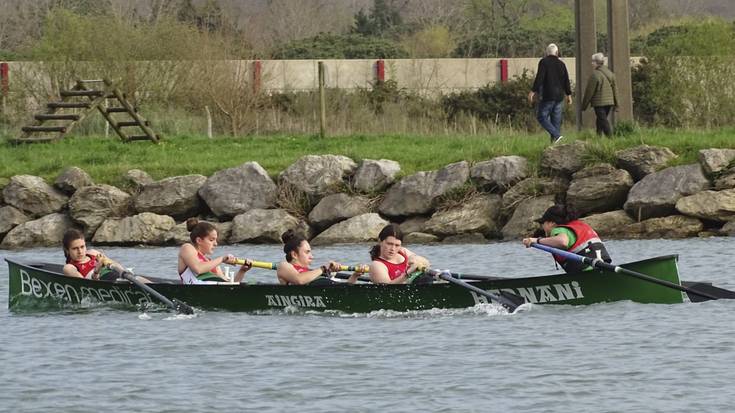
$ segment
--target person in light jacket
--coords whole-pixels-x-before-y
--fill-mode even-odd
[[[595,112],[596,118],[596,131],[598,135],[604,134],[608,137],[612,137],[612,129],[608,118],[610,111],[618,107],[617,93],[614,73],[604,65],[605,56],[601,53],[596,53],[592,55],[592,64],[594,69],[587,82],[582,102],[582,110],[586,110],[588,106],[592,106]]]

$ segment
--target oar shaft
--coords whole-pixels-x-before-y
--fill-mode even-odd
[[[444,271],[429,270],[428,273],[436,276],[449,282],[470,290],[487,298],[494,302],[503,306],[511,313],[519,306],[501,295],[494,294],[479,288],[461,280],[454,278],[451,273]]]
[[[368,273],[369,271],[369,265],[361,264],[350,266],[344,265],[340,266],[339,271],[348,271]],[[277,263],[251,260],[250,260],[251,266],[255,268],[260,268],[272,270],[277,270]],[[236,258],[233,263],[235,265],[244,265],[248,260],[240,258]]]
[[[702,292],[697,291],[677,284],[618,266],[604,262],[603,260],[586,257],[573,253],[537,243],[531,243],[532,247],[561,256],[567,259],[571,259],[588,265],[617,273],[625,274],[645,281],[664,286],[684,292],[715,300],[719,298],[718,297]]]
[[[176,300],[172,301],[138,279],[131,273],[127,271],[123,271],[119,273],[121,277],[126,279],[147,293],[174,310],[186,314],[193,314],[193,309],[183,302]]]

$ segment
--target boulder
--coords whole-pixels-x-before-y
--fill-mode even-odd
[[[528,159],[518,156],[501,156],[490,160],[477,163],[471,168],[470,173],[471,178],[479,188],[490,191],[504,192],[513,185],[527,178],[529,174]]]
[[[675,213],[675,205],[680,198],[694,194],[701,191],[709,189],[710,183],[704,175],[699,164],[671,167],[648,175],[634,185],[629,192],[624,208],[634,219],[639,221],[654,217],[663,217]]]
[[[594,212],[605,212],[622,208],[630,189],[633,185],[633,179],[627,171],[620,169],[616,169],[610,164],[599,164],[584,169],[574,174],[566,196],[567,205],[582,215]]]
[[[403,234],[417,233],[424,232],[423,228],[425,224],[429,218],[422,216],[415,216],[409,218],[402,222],[399,226],[400,229]]]
[[[6,204],[13,206],[34,218],[48,215],[62,210],[68,201],[68,197],[57,189],[47,184],[42,178],[29,175],[16,175],[11,178],[9,183],[3,190],[3,197]]]
[[[178,224],[167,234],[166,238],[171,242],[177,245],[181,245],[188,242],[191,243],[190,233],[187,229],[186,221]],[[232,222],[217,222],[205,221],[214,225],[217,231],[218,239],[218,244],[221,245],[227,243],[231,233],[232,226]]]
[[[625,227],[636,222],[623,210],[617,210],[588,216],[580,219],[590,225],[602,238],[611,238],[620,237]]]
[[[29,217],[21,211],[14,207],[8,205],[0,207],[0,239],[15,227],[26,222],[30,220],[30,217]]]
[[[717,175],[714,181],[714,189],[719,190],[730,189],[735,188],[735,168],[731,168],[718,174]]]
[[[71,195],[80,188],[93,185],[93,180],[85,171],[77,167],[74,166],[67,168],[59,175],[55,181],[54,186],[67,195]]]
[[[469,177],[469,166],[466,161],[450,164],[439,170],[427,172],[420,172],[402,179],[388,190],[379,208],[381,214],[391,217],[403,217],[413,215],[429,214],[434,209],[437,198],[455,189],[462,187],[467,181]]]
[[[140,193],[135,198],[135,209],[139,212],[149,212],[161,215],[168,215],[178,219],[185,219],[199,214],[203,205],[198,193],[199,189],[203,186],[207,179],[204,175],[187,175],[167,178],[144,186]]]
[[[580,170],[584,167],[583,159],[587,149],[586,143],[582,141],[576,141],[570,144],[556,145],[549,146],[542,153],[540,164],[541,169],[548,172],[552,175],[558,175],[567,177]]]
[[[440,238],[435,235],[426,233],[418,232],[412,232],[404,235],[403,242],[406,244],[426,244],[439,242]]]
[[[563,197],[568,190],[570,182],[566,178],[560,177],[549,178],[531,177],[520,182],[509,189],[503,196],[502,216],[506,217],[510,217],[518,204],[529,199],[546,195],[554,195],[557,199]]]
[[[256,243],[281,243],[281,235],[289,229],[299,230],[308,238],[310,234],[306,225],[295,217],[289,214],[285,210],[279,209],[252,209],[244,213],[237,215],[232,222],[232,228],[229,240],[230,243],[239,243],[243,242]]]
[[[311,241],[311,245],[321,245],[342,243],[375,242],[380,232],[389,223],[374,212],[356,216],[336,224],[318,235]]]
[[[735,236],[735,221],[728,221],[718,232],[722,235],[731,236]]]
[[[62,213],[53,213],[37,219],[25,222],[15,227],[9,231],[0,244],[0,249],[12,249],[36,247],[49,246],[60,246],[62,243],[63,235],[67,229],[74,227],[73,223],[67,215]]]
[[[735,220],[735,189],[720,191],[704,191],[688,196],[680,198],[676,203],[675,207],[681,214],[707,220],[723,222],[728,221]]]
[[[216,216],[229,218],[253,209],[265,209],[275,207],[277,192],[276,185],[265,170],[256,162],[248,162],[239,166],[219,171],[209,177],[199,190],[199,194]]]
[[[313,205],[326,195],[338,192],[339,188],[353,175],[357,167],[356,163],[348,157],[332,155],[308,155],[302,157],[279,174],[279,180],[294,187],[307,195]]]
[[[400,171],[400,164],[395,161],[383,159],[379,160],[364,159],[360,163],[355,173],[353,180],[353,188],[358,191],[365,193],[371,193],[380,192],[384,190],[394,182],[396,176]]]
[[[508,222],[502,229],[503,239],[508,240],[519,239],[533,234],[540,226],[535,220],[539,219],[547,209],[555,204],[555,199],[554,195],[547,195],[529,199],[522,202],[516,207],[511,218]]]
[[[168,240],[169,234],[176,224],[173,218],[169,216],[156,214],[149,212],[144,212],[133,216],[121,218],[108,218],[101,224],[95,233],[92,241],[97,244],[124,245],[140,244],[155,245],[164,245]]]
[[[635,181],[640,181],[644,177],[666,166],[668,162],[677,157],[669,148],[644,145],[626,149],[616,152],[617,166],[628,171],[632,176]]]
[[[136,194],[140,193],[145,185],[151,184],[156,181],[148,174],[144,171],[137,169],[128,170],[123,176],[123,179],[127,188],[129,188],[132,194]]]
[[[713,148],[709,149],[703,149],[698,152],[698,159],[706,175],[710,176],[730,168],[735,160],[735,149],[718,149]]]
[[[351,196],[344,193],[339,193],[326,196],[321,199],[308,215],[308,219],[311,225],[317,230],[321,230],[330,226],[336,223],[355,216],[364,214],[369,212],[370,203],[369,199],[363,196]]]
[[[480,233],[463,233],[465,234],[460,234],[448,236],[442,240],[443,243],[450,244],[485,244],[489,241]]]
[[[683,238],[694,237],[703,231],[704,227],[701,221],[696,218],[688,217],[680,215],[674,215],[665,217],[653,218],[625,226],[621,232],[621,236],[625,238],[646,239],[669,238]]]
[[[122,217],[127,216],[133,213],[132,202],[132,197],[127,193],[115,187],[103,184],[82,187],[73,194],[69,201],[69,213],[72,219],[83,225],[86,237],[91,237],[104,220],[110,217]]]
[[[10,181],[8,178],[0,177],[0,204],[4,204],[3,194],[2,193],[4,188],[8,185]]]
[[[500,196],[487,194],[475,197],[463,204],[455,208],[436,212],[432,216],[424,225],[424,231],[433,234],[440,236],[447,236],[459,234],[474,233],[479,233],[486,237],[498,237],[499,231],[497,221],[502,203]]]

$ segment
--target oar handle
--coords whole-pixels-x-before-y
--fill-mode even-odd
[[[339,267],[339,271],[348,271],[365,273],[369,273],[369,269],[370,269],[369,265],[365,264],[360,264],[351,266],[342,265]]]
[[[236,258],[233,263],[235,265],[244,265],[249,261],[252,267],[259,268],[274,270],[278,269],[276,263],[260,261],[250,260],[245,259],[241,258]]]

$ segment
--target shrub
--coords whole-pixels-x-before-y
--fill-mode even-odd
[[[369,37],[356,34],[347,34],[343,35],[327,33],[322,33],[311,38],[297,40],[283,45],[272,51],[272,58],[277,59],[353,59],[386,58],[407,58],[407,53],[392,41],[375,37]]]

